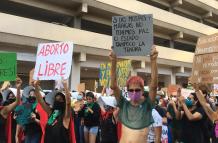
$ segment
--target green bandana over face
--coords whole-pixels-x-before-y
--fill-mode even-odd
[[[57,118],[61,113],[59,110],[54,110],[54,111],[49,118],[47,123],[48,125],[52,125]]]

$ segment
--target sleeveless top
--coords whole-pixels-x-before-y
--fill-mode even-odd
[[[47,123],[45,130],[45,134],[44,143],[70,143],[69,130],[70,129],[66,129],[63,124],[63,115],[60,114],[53,122],[54,123],[50,124]],[[51,115],[50,118],[52,115],[51,113]]]
[[[102,119],[101,122],[100,126],[101,130],[101,138],[103,142],[118,142],[117,131],[117,127],[116,123],[113,123],[113,119],[115,122],[114,116],[113,118],[113,114],[112,114],[106,119]]]
[[[41,136],[42,135],[42,131],[40,125],[39,125],[35,122],[31,122],[28,124],[24,125],[24,134],[27,136],[32,136],[36,134],[39,134]],[[34,109],[33,113],[37,115],[36,116],[36,118],[40,120],[40,115],[37,113],[36,113],[36,109]]]

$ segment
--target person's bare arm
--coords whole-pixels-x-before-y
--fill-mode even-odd
[[[31,113],[31,119],[36,123],[39,125],[40,125],[40,121],[41,120],[37,119],[37,117],[35,113]]]
[[[162,123],[165,124],[167,124],[167,117],[163,117],[162,119]]]
[[[170,100],[169,104],[173,107],[173,110],[175,114],[176,118],[176,119],[180,119],[181,118],[181,114],[179,110],[177,109],[176,104],[174,101]]]
[[[173,119],[169,112],[168,111],[166,115],[168,119]]]
[[[197,97],[205,112],[212,122],[216,121],[217,119],[218,121],[218,114],[211,109],[211,108],[207,103],[205,98],[204,97],[202,92],[199,88],[199,84],[193,84],[193,86],[196,92]]]
[[[202,91],[200,90],[199,89],[198,85],[194,84],[194,89],[195,87],[197,97],[199,101],[205,112],[211,121],[213,122],[217,120],[218,120],[218,114],[212,110],[212,109],[208,103],[207,104],[206,100],[203,95]]]
[[[15,141],[16,143],[20,143],[19,140],[19,133],[21,132],[22,128],[22,126],[18,124],[17,124],[16,128]]]
[[[65,93],[65,100],[66,102],[65,113],[64,117],[63,122],[64,127],[67,129],[69,128],[70,119],[71,113],[71,100],[70,96],[71,96],[70,92],[68,88],[67,80],[63,80],[63,82]]]
[[[16,78],[16,84],[17,92],[16,101],[6,106],[2,109],[0,113],[1,113],[2,116],[6,119],[9,113],[13,111],[16,107],[16,106],[20,104],[21,99],[20,90],[21,90],[22,80],[20,78]]]
[[[102,90],[101,95],[104,96],[106,92],[106,87],[104,86]]]
[[[179,96],[179,99],[182,105],[184,112],[184,113],[188,119],[188,120],[192,121],[196,121],[202,119],[202,115],[198,112],[196,112],[193,114],[191,113],[185,103],[185,99],[182,95],[180,98]]]
[[[40,85],[39,87],[40,81],[38,80],[34,82],[35,91],[36,97],[36,98],[38,102],[42,107],[49,117],[52,112],[51,108],[47,105],[43,99],[41,94],[40,91]]]
[[[112,50],[109,56],[111,63],[111,72],[110,70],[111,74],[111,78],[110,82],[111,88],[114,92],[115,97],[118,102],[120,99],[120,89],[118,85],[117,84],[116,70],[117,62],[117,58],[114,52]]]
[[[155,139],[155,143],[160,143],[161,141],[162,130],[162,126],[158,126],[160,127],[154,127]]]
[[[151,82],[149,88],[149,96],[152,102],[156,101],[155,100],[156,95],[157,93],[158,77],[157,61],[158,52],[157,52],[155,47],[153,46],[150,57],[151,63]]]

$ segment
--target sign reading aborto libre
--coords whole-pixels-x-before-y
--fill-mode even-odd
[[[195,54],[193,62],[192,77],[191,79],[192,83],[218,83],[218,33],[212,35],[201,37],[198,40],[195,52]]]
[[[34,73],[34,79],[37,80],[37,79],[42,80],[58,80],[62,79],[62,76],[64,79],[68,79],[70,75],[71,71],[72,60],[73,48],[73,43],[71,42],[59,42],[57,43],[43,43],[38,45],[37,55],[35,68]]]
[[[17,58],[16,53],[0,53],[0,81],[15,81],[17,73]]]
[[[151,51],[151,48],[153,44],[153,19],[151,14],[146,14],[148,15],[125,16],[118,16],[112,17],[112,30],[113,46],[113,50],[116,54],[118,56],[142,56],[149,55]]]

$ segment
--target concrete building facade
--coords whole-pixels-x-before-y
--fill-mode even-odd
[[[218,1],[214,0],[42,0],[9,0],[0,2],[0,51],[8,51],[17,53],[18,67],[18,74],[28,85],[29,72],[35,65],[37,47],[38,43],[62,41],[71,41],[75,44],[70,82],[71,89],[75,90],[78,83],[85,82],[87,89],[93,90],[96,81],[98,81],[99,69],[100,64],[109,61],[108,56],[111,49],[112,41],[111,21],[112,16],[146,14],[153,14],[154,30],[154,42],[159,52],[158,62],[159,74],[159,84],[163,86],[170,84],[182,84],[186,83],[191,73],[192,62],[195,48],[198,37],[213,34],[218,32]],[[124,57],[124,59],[131,59],[134,68],[132,74],[142,76],[148,85],[150,73],[149,57]],[[54,81],[47,81],[42,83],[45,89],[52,89],[54,85]]]

